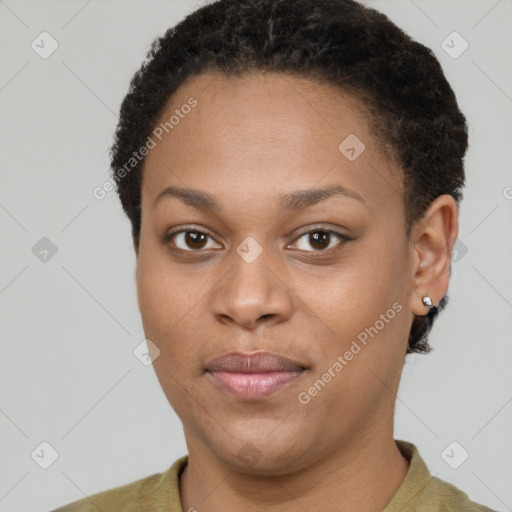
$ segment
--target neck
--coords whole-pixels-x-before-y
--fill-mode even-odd
[[[377,436],[373,432],[366,436],[359,434],[356,441],[345,443],[339,450],[333,451],[301,470],[283,475],[273,475],[266,471],[256,474],[236,471],[215,458],[206,456],[189,449],[189,462],[179,480],[182,506],[184,511],[197,509],[203,512],[211,512],[221,510],[267,511],[290,512],[298,509],[311,510],[326,510],[370,512],[384,509],[403,482],[409,468],[409,463],[400,452],[394,441],[392,434]]]

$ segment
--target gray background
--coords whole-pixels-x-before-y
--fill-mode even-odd
[[[0,509],[6,511],[46,511],[70,501],[162,471],[186,451],[181,423],[167,402],[151,367],[142,365],[132,352],[144,338],[136,301],[134,281],[135,261],[128,224],[113,191],[101,202],[91,192],[108,177],[108,155],[120,103],[152,40],[199,4],[192,1],[0,1],[0,125],[1,163],[0,215],[1,232],[0,271],[0,377]],[[512,349],[512,188],[511,159],[512,69],[510,65],[512,1],[383,0],[366,2],[388,14],[390,18],[437,54],[470,125],[470,149],[467,159],[467,187],[461,209],[458,258],[454,261],[448,309],[440,316],[430,339],[435,351],[428,356],[408,356],[397,400],[395,437],[416,443],[432,474],[461,487],[471,498],[501,511],[512,510],[512,379],[510,368]],[[60,46],[49,58],[43,60],[30,46],[43,30],[49,32]],[[454,440],[470,454],[458,469],[452,469],[440,454]],[[440,45],[455,30],[469,43],[469,48],[455,60]],[[57,253],[41,262],[31,249],[45,236],[57,247]],[[50,454],[38,446],[45,440],[58,452],[58,458],[45,470],[37,464]],[[460,50],[460,41],[449,44]]]

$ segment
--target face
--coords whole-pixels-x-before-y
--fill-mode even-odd
[[[412,317],[409,302],[413,285],[410,280],[411,250],[406,234],[401,173],[380,152],[362,102],[329,86],[282,74],[259,74],[229,79],[217,74],[205,74],[192,78],[178,90],[161,116],[162,124],[176,116],[145,159],[142,188],[142,226],[137,258],[137,291],[145,334],[160,352],[152,362],[165,395],[183,423],[189,454],[224,462],[245,471],[271,471],[276,474],[307,467],[336,452],[391,433],[395,393],[400,379]],[[250,353],[267,351],[298,363],[303,368],[287,384],[264,396],[239,396],[222,386],[205,368],[212,359],[230,352]],[[247,459],[258,461],[252,468]]]

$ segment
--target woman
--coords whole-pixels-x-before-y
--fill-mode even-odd
[[[138,302],[153,365],[166,396],[182,422],[189,454],[174,462],[168,470],[59,508],[59,512],[95,510],[152,511],[404,511],[489,511],[454,486],[431,475],[413,443],[393,439],[394,404],[406,354],[429,351],[428,334],[439,311],[446,305],[451,256],[458,232],[458,210],[464,178],[463,159],[467,146],[467,126],[452,90],[432,52],[410,38],[383,15],[352,0],[220,0],[196,10],[154,43],[149,56],[133,79],[124,101],[112,153],[112,177],[131,225],[136,254]]]

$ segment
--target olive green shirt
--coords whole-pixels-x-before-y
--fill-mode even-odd
[[[184,512],[181,506],[178,483],[179,476],[188,462],[188,454],[176,460],[164,473],[154,474],[128,484],[95,494],[57,509],[51,512],[120,512]],[[408,474],[383,512],[495,512],[488,508],[471,501],[466,494],[453,485],[432,476],[414,444],[399,440],[395,441],[401,452],[410,462]]]

